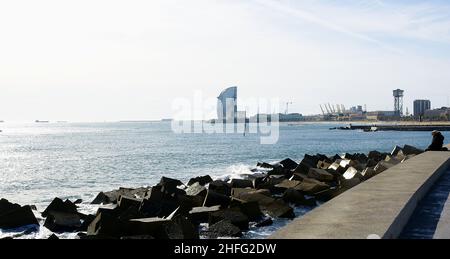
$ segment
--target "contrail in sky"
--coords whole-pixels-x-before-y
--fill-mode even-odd
[[[310,12],[295,8],[285,4],[280,3],[279,1],[271,0],[254,0],[254,2],[280,12],[283,12],[297,18],[301,19],[305,21],[319,25],[323,27],[346,35],[356,39],[370,43],[375,44],[385,49],[389,50],[398,54],[402,54],[403,52],[383,42],[368,36],[348,29],[326,20]]]

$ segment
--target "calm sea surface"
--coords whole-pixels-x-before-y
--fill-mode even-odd
[[[214,177],[235,177],[246,173],[260,161],[274,162],[288,157],[300,161],[305,153],[313,154],[320,153],[330,155],[338,153],[367,152],[371,150],[389,151],[396,145],[410,144],[424,149],[432,139],[429,132],[384,132],[366,133],[358,131],[330,131],[337,124],[305,124],[292,126],[284,125],[280,127],[280,139],[276,145],[260,145],[259,135],[225,134],[176,134],[171,131],[171,122],[157,122],[155,123],[110,123],[12,124],[6,123],[0,124],[0,173],[0,197],[23,205],[32,203],[42,210],[55,197],[75,199],[82,198],[87,204],[99,191],[106,191],[121,187],[134,187],[155,185],[163,175],[186,181],[192,177],[208,174]],[[445,132],[448,141],[450,136]]]

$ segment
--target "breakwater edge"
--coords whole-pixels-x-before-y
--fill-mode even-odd
[[[41,229],[45,229],[46,236],[40,238],[55,238],[59,237],[89,239],[150,239],[245,238],[252,238],[252,233],[266,227],[267,235],[280,227],[279,222],[286,222],[307,212],[380,173],[415,156],[424,151],[406,144],[404,147],[396,147],[389,153],[372,151],[367,154],[360,153],[329,156],[319,154],[306,155],[299,163],[288,158],[277,163],[259,162],[250,174],[238,178],[226,179],[213,179],[208,175],[192,178],[186,183],[176,179],[164,177],[155,186],[132,189],[124,188],[99,193],[90,203],[97,210],[91,214],[80,213],[78,205],[84,202],[80,200],[73,201],[56,198],[42,212],[33,206],[21,206],[2,199],[0,203],[0,228],[12,230],[3,232],[4,238],[19,238],[37,233],[42,233]]]

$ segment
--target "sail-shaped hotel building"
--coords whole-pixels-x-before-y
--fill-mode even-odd
[[[227,123],[225,122],[231,123],[235,123],[237,119],[237,88],[236,86],[225,89],[218,97],[217,111],[218,121],[220,122]]]

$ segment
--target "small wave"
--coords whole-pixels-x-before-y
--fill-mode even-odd
[[[215,180],[218,180],[229,181],[233,179],[246,179],[251,176],[260,175],[262,175],[263,171],[258,169],[254,171],[255,168],[248,165],[240,164],[236,165],[233,165],[225,169],[225,174],[215,178]]]

